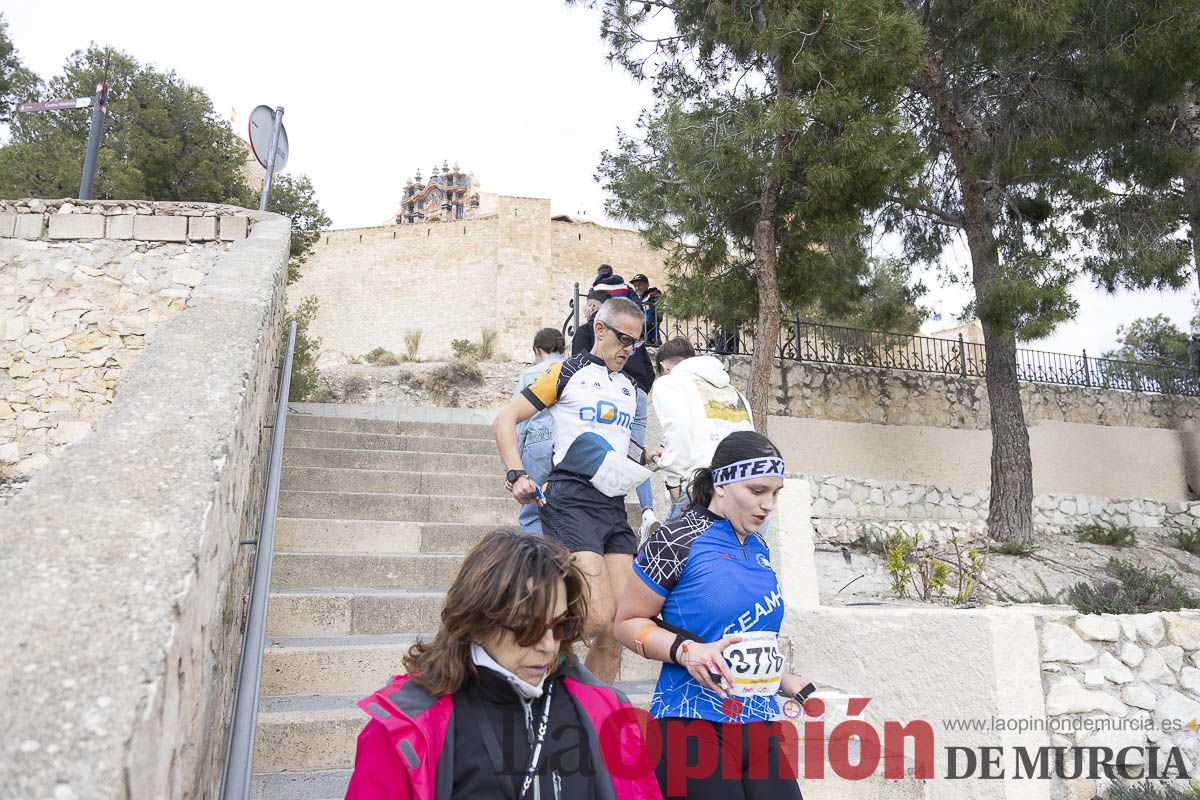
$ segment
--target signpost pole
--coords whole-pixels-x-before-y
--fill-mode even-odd
[[[276,159],[276,149],[284,111],[283,106],[277,106],[275,110],[273,128],[269,148],[269,152],[259,210],[266,212]]]
[[[85,200],[91,199],[92,191],[98,158],[98,154],[103,132],[104,122],[109,88],[107,83],[102,83],[96,86],[96,94],[92,100],[92,113],[83,171],[78,198]]]

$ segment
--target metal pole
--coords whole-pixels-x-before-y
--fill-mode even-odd
[[[967,362],[965,352],[965,344],[963,335],[961,331],[958,335],[960,371],[961,377],[966,377],[967,373]]]
[[[580,299],[579,282],[574,282],[574,299],[573,303],[574,323],[574,330],[578,332],[580,325]]]
[[[277,106],[275,112],[272,133],[270,141],[269,152],[259,210],[266,212],[276,159],[276,148],[284,110],[282,106]]]
[[[92,112],[83,171],[78,198],[85,200],[91,199],[95,173],[98,159],[98,153],[103,133],[104,121],[109,87],[107,83],[102,83],[97,85],[92,104]]]
[[[288,398],[296,334],[296,321],[289,328],[287,348],[279,387],[268,468],[268,474],[241,657],[239,665],[236,695],[226,756],[222,795],[223,800],[244,800],[249,797],[252,769],[254,737],[259,699],[266,621],[269,593]]]

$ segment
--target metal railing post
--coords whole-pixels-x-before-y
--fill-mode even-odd
[[[961,331],[958,335],[959,351],[960,373],[962,377],[967,377],[967,362],[965,352],[965,341]]]
[[[268,601],[269,594],[288,399],[296,333],[296,321],[290,324],[278,394],[268,467],[268,472],[241,656],[239,663],[237,686],[226,756],[221,797],[225,800],[244,800],[250,796],[254,739],[259,699]]]
[[[580,326],[580,299],[579,282],[574,282],[574,297],[573,302],[574,324],[573,330],[578,331]]]
[[[1090,387],[1091,383],[1090,368],[1086,349],[1082,349],[1082,358],[1085,386]]]

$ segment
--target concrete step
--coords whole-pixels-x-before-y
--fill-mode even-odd
[[[347,432],[335,431],[295,429],[288,427],[285,437],[285,447],[388,450],[491,455],[498,458],[495,442],[486,439]]]
[[[479,496],[510,498],[503,476],[496,469],[486,476],[435,472],[425,470],[407,471],[284,466],[281,478],[281,489],[288,490],[404,494]]]
[[[326,468],[419,471],[473,475],[499,478],[504,474],[504,469],[497,454],[473,454],[367,449],[339,449],[289,446],[284,450],[283,461],[284,467],[322,467]]]
[[[333,431],[450,438],[479,439],[493,441],[493,432],[490,425],[412,421],[402,421],[344,417],[335,417],[290,413],[287,420],[287,429]]]
[[[252,779],[251,800],[341,800],[344,796],[352,774],[352,769],[336,769],[294,772],[256,773]],[[893,781],[874,776],[862,781],[848,781],[838,778],[828,768],[824,779],[801,779],[800,784],[806,800],[925,800],[926,788],[921,781],[911,780]]]
[[[250,796],[251,800],[343,800],[352,772],[349,768],[338,770],[325,770],[255,773],[252,777]]]
[[[418,637],[411,635],[379,635],[373,636],[317,637],[278,637],[271,639],[265,651],[261,693],[265,696],[357,693],[364,696],[384,685],[392,674],[404,673],[403,658]],[[624,649],[618,677],[620,681],[655,684],[661,664],[640,657],[632,651]],[[586,657],[587,648],[580,646],[577,652],[581,659]]]
[[[451,495],[393,494],[362,492],[308,491],[281,490],[279,500],[278,516],[324,519],[467,523],[472,524],[513,525],[520,510],[516,501],[509,497],[490,497]],[[627,497],[626,508],[630,526],[636,532],[641,521],[641,514],[635,494]]]
[[[306,696],[264,697],[260,702],[255,742],[254,767],[257,773],[288,772],[309,770],[320,771],[352,768],[357,736],[369,719],[355,704],[364,695],[359,693]],[[617,683],[618,687],[630,695],[631,701],[643,708],[648,706],[653,685]]]
[[[444,591],[391,589],[345,589],[341,590],[272,590],[267,615],[267,632],[269,636],[316,636],[387,635],[401,633],[432,634],[438,629],[445,596]]]
[[[276,549],[272,570],[272,589],[365,588],[446,589],[452,584],[461,566],[463,558],[462,553],[411,553],[389,554],[325,552],[289,552]]]
[[[519,512],[518,504],[511,497],[431,496],[419,494],[393,494],[349,492],[303,491],[284,490],[279,493],[279,517],[296,517],[353,520],[381,520],[427,522],[447,522],[502,525],[514,523]]]
[[[293,517],[282,517],[277,520],[276,551],[310,552],[373,553],[457,552],[466,553],[497,525],[491,524],[430,523],[415,521],[347,520]],[[518,510],[514,502],[509,524],[515,528]]]

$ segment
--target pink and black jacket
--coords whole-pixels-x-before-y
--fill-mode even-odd
[[[453,783],[455,753],[453,748],[455,719],[453,695],[431,695],[407,675],[399,675],[387,686],[357,703],[372,718],[358,737],[354,770],[345,800],[450,800]],[[633,708],[622,692],[596,680],[575,658],[558,670],[557,677],[582,710],[593,760],[599,771],[597,783],[603,800],[661,800],[662,795],[651,765],[646,774],[628,778],[608,771],[600,741],[601,730],[616,738],[607,746],[619,751],[622,763],[632,765],[646,758],[641,737],[634,724],[605,727],[605,722],[617,710]],[[461,754],[457,757],[478,757],[478,754]]]

